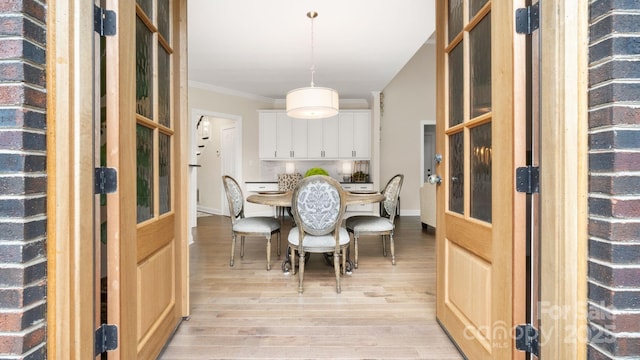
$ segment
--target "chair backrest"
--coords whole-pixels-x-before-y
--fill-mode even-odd
[[[291,174],[285,173],[283,174],[278,174],[278,189],[281,191],[293,191],[298,184],[303,178],[302,174],[298,173]]]
[[[346,204],[345,194],[340,184],[334,179],[328,176],[322,175],[312,175],[301,180],[292,195],[292,210],[296,224],[301,232],[300,242],[303,243],[303,233],[307,233],[311,235],[319,235],[334,234],[337,240],[339,230],[344,216]]]
[[[244,199],[243,195],[242,190],[236,180],[232,177],[227,175],[223,175],[222,177],[226,195],[228,201],[229,211],[233,222],[237,217],[244,217]]]
[[[384,188],[383,193],[385,196],[385,200],[382,201],[381,215],[389,218],[393,222],[395,217],[398,200],[399,195],[403,181],[404,176],[401,174],[397,174],[390,179]]]

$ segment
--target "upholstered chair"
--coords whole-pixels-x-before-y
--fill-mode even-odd
[[[295,255],[297,251],[299,258],[299,293],[303,293],[303,285],[305,258],[306,253],[333,253],[333,261],[336,279],[336,292],[341,293],[340,278],[346,266],[346,250],[349,246],[350,238],[345,228],[341,225],[344,216],[346,200],[344,191],[339,183],[333,178],[323,175],[315,175],[307,177],[300,181],[293,193],[292,202],[292,212],[297,226],[292,228],[289,233],[288,240],[291,253],[290,258],[292,263],[291,270],[295,274]]]
[[[244,255],[244,249],[245,237],[249,236],[256,237],[264,237],[266,240],[266,246],[267,270],[271,270],[271,238],[273,234],[277,234],[277,250],[278,256],[280,255],[281,229],[280,223],[276,218],[264,216],[245,217],[244,210],[244,197],[241,189],[236,180],[230,176],[225,175],[222,177],[228,203],[230,216],[232,227],[232,238],[230,266],[234,267],[234,260],[236,240],[237,236],[240,236],[240,255],[242,259]]]
[[[360,236],[365,235],[381,235],[383,256],[387,257],[385,238],[389,236],[389,244],[391,255],[391,261],[394,266],[396,264],[394,238],[393,239],[394,224],[400,191],[403,181],[403,174],[397,174],[389,180],[382,192],[386,196],[381,205],[380,216],[374,215],[358,215],[347,218],[345,223],[347,231],[354,236],[354,267],[358,269],[358,251]]]

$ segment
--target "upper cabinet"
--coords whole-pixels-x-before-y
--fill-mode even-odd
[[[277,118],[275,112],[260,112],[259,117],[259,155],[260,159],[277,158]]]
[[[307,158],[308,151],[307,142],[307,120],[293,119],[287,116],[285,112],[279,111],[267,111],[259,113],[259,157],[262,159],[302,159]]]
[[[339,157],[343,159],[347,158],[362,159],[366,159],[370,158],[370,149],[371,127],[370,111],[354,110],[350,111],[339,112]]]
[[[276,136],[277,141],[276,148],[276,158],[282,159],[307,158],[307,120],[303,119],[294,119],[287,116],[285,112],[276,112],[277,125]]]
[[[306,120],[289,118],[284,110],[266,110],[259,112],[259,157],[266,160],[287,159],[308,159],[312,160],[325,159],[370,159],[371,118],[369,110],[342,110],[339,115],[331,118]]]
[[[316,159],[334,159],[338,158],[338,152],[339,141],[338,137],[339,131],[338,116],[322,119],[314,119],[308,121],[308,152],[309,158]]]

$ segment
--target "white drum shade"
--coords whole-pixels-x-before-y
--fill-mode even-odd
[[[339,96],[337,91],[329,88],[317,87],[308,87],[295,89],[288,92],[286,98],[286,107],[287,115],[294,118],[307,119],[318,119],[331,117],[337,115],[339,111]]]

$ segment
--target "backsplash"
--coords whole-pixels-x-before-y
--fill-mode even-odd
[[[309,168],[319,167],[325,169],[329,174],[332,177],[340,181],[345,181],[343,175],[350,176],[354,168],[354,162],[346,160],[331,160],[323,161],[311,160],[305,161],[261,161],[260,168],[261,179],[257,179],[260,181],[277,181],[277,176],[278,174],[287,172],[287,163],[290,169],[293,163],[294,171],[292,171],[304,175]]]

